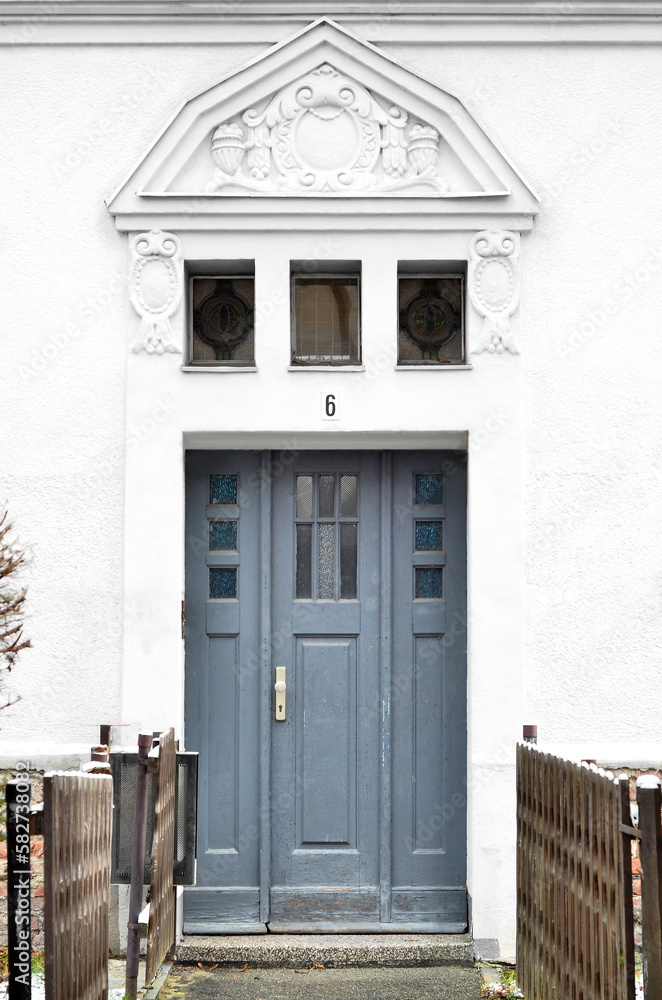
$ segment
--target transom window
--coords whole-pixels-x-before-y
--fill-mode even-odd
[[[255,296],[253,275],[230,272],[189,276],[189,329],[188,362],[191,366],[233,367],[253,366],[255,362],[254,327],[254,312]]]
[[[465,298],[465,279],[455,263],[445,267],[443,262],[400,262],[398,278],[398,366],[465,364],[464,302]]]
[[[331,365],[338,366],[359,364],[361,359],[360,336],[360,273],[358,261],[345,265],[344,269],[337,272],[311,273],[318,265],[314,262],[292,263],[292,332],[293,336],[292,363],[296,365]]]

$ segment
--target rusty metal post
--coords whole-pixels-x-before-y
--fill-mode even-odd
[[[662,796],[660,779],[653,775],[642,775],[637,781],[636,791],[639,808],[639,828],[641,835],[640,845],[642,876],[642,910],[644,977],[644,994],[647,1000],[662,1000],[662,845],[661,818]]]
[[[140,946],[138,920],[142,904],[147,818],[147,780],[148,756],[152,741],[152,734],[140,733],[138,739],[138,765],[136,779],[136,794],[129,913],[127,944],[126,977],[125,992],[128,1000],[136,1000],[137,996]]]

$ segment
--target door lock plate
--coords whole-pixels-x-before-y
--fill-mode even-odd
[[[276,721],[286,721],[286,667],[282,666],[276,666],[275,699],[275,717]]]

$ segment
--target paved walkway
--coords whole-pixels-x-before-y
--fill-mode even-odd
[[[159,994],[159,1000],[300,1000],[478,1000],[480,995],[481,975],[478,969],[463,967],[311,969],[300,970],[286,969],[234,968],[200,969],[194,966],[175,966]]]

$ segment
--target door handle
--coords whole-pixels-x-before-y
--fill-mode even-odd
[[[286,666],[276,666],[276,680],[274,689],[276,694],[275,713],[275,717],[276,721],[286,721]]]

